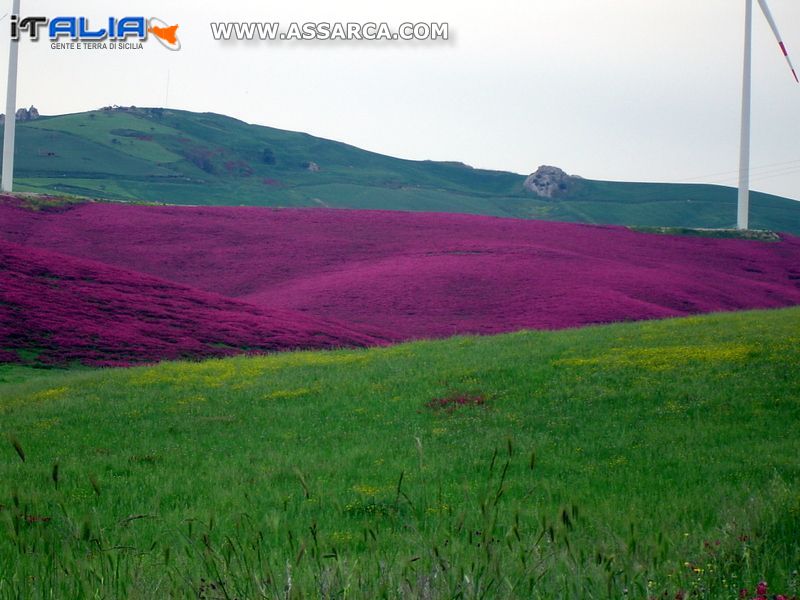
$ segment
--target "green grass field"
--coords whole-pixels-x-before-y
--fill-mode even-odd
[[[575,179],[568,195],[558,200],[542,199],[523,189],[524,174],[474,169],[460,163],[404,160],[366,151],[349,145],[301,133],[254,125],[221,115],[192,113],[178,110],[140,108],[107,110],[48,117],[18,124],[15,181],[17,191],[66,194],[111,199],[206,205],[318,206],[341,208],[452,212],[575,222],[689,228],[733,228],[736,218],[736,189],[712,185],[609,182]],[[800,234],[800,202],[756,192],[751,197],[751,224],[754,228]],[[320,167],[319,171],[308,171],[311,161]],[[530,164],[530,172],[540,165]]]
[[[738,598],[738,590],[766,578],[772,593],[797,594],[800,557],[800,308],[490,337],[465,337],[360,351],[285,354],[199,362],[165,363],[146,368],[60,371],[5,366],[0,372],[0,598],[673,598],[683,589],[689,598]]]

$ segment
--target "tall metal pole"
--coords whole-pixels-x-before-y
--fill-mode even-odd
[[[752,48],[752,22],[753,0],[745,0],[746,7],[743,80],[741,127],[739,181],[737,215],[737,228],[741,230],[747,230],[749,226],[749,185],[750,151],[751,86]]]
[[[6,105],[4,131],[2,174],[0,186],[3,192],[11,192],[13,187],[14,153],[16,121],[16,95],[19,41],[10,39]],[[20,7],[20,0],[13,0],[12,15],[19,15]]]

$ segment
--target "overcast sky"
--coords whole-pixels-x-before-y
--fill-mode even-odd
[[[72,14],[100,21],[111,14],[153,16],[178,24],[182,50],[170,53],[152,40],[139,52],[51,50],[46,40],[21,45],[18,106],[36,105],[43,114],[76,112],[111,104],[157,106],[224,113],[249,122],[311,133],[390,155],[416,159],[457,160],[479,167],[529,173],[541,164],[553,164],[588,178],[637,181],[708,182],[736,185],[745,0],[494,0],[490,2],[423,0],[231,0],[213,4],[185,0],[112,2],[105,0],[73,0],[65,10],[63,2],[22,0],[22,16]],[[800,199],[800,93],[756,4],[754,9],[753,188]],[[395,25],[405,21],[445,21],[451,25],[449,42],[220,42],[211,38],[210,21],[258,21],[386,21]],[[800,4],[795,0],[769,0],[786,43],[800,67]],[[8,44],[2,43],[0,75],[5,82]]]

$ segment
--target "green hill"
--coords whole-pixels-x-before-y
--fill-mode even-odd
[[[796,568],[800,559],[800,308],[490,337],[465,337],[378,349],[169,363],[146,368],[55,372],[4,366],[0,375],[0,499],[0,596],[12,598],[312,598],[731,598],[765,578],[772,593],[797,594]]]
[[[304,134],[248,124],[230,117],[165,109],[120,108],[52,117],[19,123],[16,168],[17,189],[24,191],[65,193],[106,198],[192,204],[316,206],[470,213],[579,222],[676,227],[731,227],[735,222],[736,190],[719,186],[629,183],[577,180],[567,196],[557,200],[542,199],[523,189],[524,175],[475,169],[459,163],[401,160]],[[800,233],[800,202],[754,192],[751,223],[754,228]]]

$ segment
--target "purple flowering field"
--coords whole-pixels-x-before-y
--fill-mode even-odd
[[[148,206],[90,203],[55,209],[29,210],[7,201],[0,204],[0,237],[4,242],[0,274],[0,359],[10,360],[20,348],[39,348],[45,360],[121,363],[276,349],[371,345],[392,341],[467,333],[491,334],[528,328],[555,329],[601,323],[800,304],[800,238],[786,235],[778,242],[645,234],[622,228],[449,214],[307,209]]]
[[[382,340],[340,324],[328,322],[295,312],[279,309],[265,309],[145,275],[59,254],[0,241],[0,345],[0,362],[16,362],[21,357],[12,350],[25,349],[41,362],[55,364],[78,362],[94,365],[122,365],[166,359],[221,356],[248,351],[271,351],[298,348],[325,348],[382,344]]]

